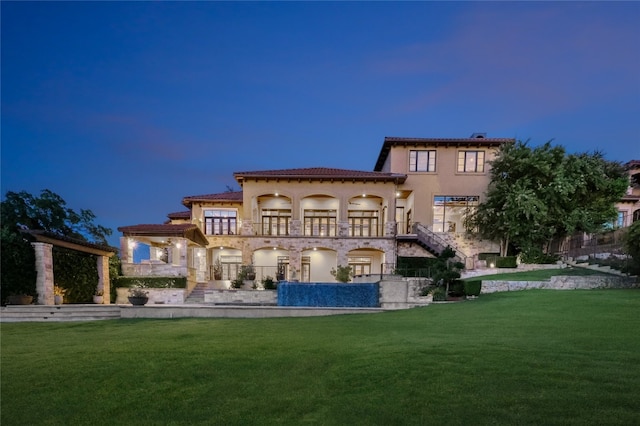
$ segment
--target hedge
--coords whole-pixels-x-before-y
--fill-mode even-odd
[[[515,256],[506,256],[504,257],[500,257],[496,258],[496,267],[499,268],[516,268],[517,266],[517,257]]]
[[[467,296],[479,296],[479,295],[481,291],[481,287],[482,281],[480,280],[470,280],[464,282],[464,294]]]
[[[187,280],[186,277],[126,277],[122,276],[116,278],[114,287],[123,287],[128,288],[132,287],[155,288],[185,288],[187,284]]]

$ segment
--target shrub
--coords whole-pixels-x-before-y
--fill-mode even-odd
[[[461,280],[456,280],[452,282],[451,283],[449,287],[449,296],[456,297],[460,297],[465,295],[464,290],[464,284]]]
[[[270,276],[266,276],[266,277],[262,279],[262,285],[265,290],[273,290],[277,288],[277,284],[275,283],[273,278]]]
[[[441,287],[438,287],[434,289],[432,293],[433,297],[432,301],[446,301],[446,292],[445,288]]]
[[[504,257],[500,257],[496,258],[496,267],[499,268],[513,268],[517,267],[517,265],[516,256],[506,256]]]
[[[352,268],[350,266],[346,266],[338,265],[337,268],[332,268],[330,272],[333,277],[339,282],[345,283],[350,281],[353,276]]]
[[[152,288],[185,288],[187,283],[186,277],[123,277],[121,276],[114,280],[115,286],[113,287],[122,287],[129,288],[133,287]]]
[[[464,294],[467,296],[479,296],[479,295],[481,291],[481,287],[482,281],[480,280],[471,280],[469,281],[465,281],[464,284]]]
[[[544,253],[541,249],[537,248],[529,248],[521,252],[521,258],[523,263],[534,264],[553,264],[559,260],[559,256],[551,254]]]

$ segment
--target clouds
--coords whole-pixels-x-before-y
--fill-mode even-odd
[[[554,138],[571,151],[602,148],[615,159],[639,158],[640,134],[640,2],[281,2],[254,3],[238,2],[6,2],[2,15],[2,190],[38,190],[51,185],[65,198],[84,197],[75,204],[113,215],[113,204],[125,205],[111,221],[119,225],[134,224],[152,208],[154,219],[179,209],[182,195],[224,191],[233,181],[233,171],[322,166],[371,170],[384,136],[461,137],[483,130],[496,137],[533,138],[534,143]]]
[[[421,90],[398,108],[406,111],[441,107],[443,103],[469,102],[478,105],[489,105],[506,113],[508,119],[529,120],[582,108],[588,102],[610,102],[633,93],[638,96],[640,64],[640,35],[635,21],[630,16],[640,16],[640,5],[629,3],[610,4],[600,3],[475,3],[455,18],[446,32],[428,40],[414,41],[382,55],[383,59],[373,61],[373,70],[385,78],[427,79],[439,81],[438,87]]]

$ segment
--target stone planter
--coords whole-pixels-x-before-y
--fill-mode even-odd
[[[104,302],[104,296],[100,295],[94,295],[93,298],[93,303],[96,304],[103,304]]]
[[[129,296],[128,299],[131,304],[135,306],[144,306],[148,301],[148,297],[143,297]]]
[[[28,305],[32,303],[33,301],[33,296],[27,295],[11,295],[13,296],[8,296],[7,300],[7,304],[14,305]]]
[[[63,296],[61,295],[54,295],[54,304],[57,305],[62,305],[63,303]]]

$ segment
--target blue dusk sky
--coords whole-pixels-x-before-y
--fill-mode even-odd
[[[489,137],[514,137],[538,145],[552,139],[570,152],[603,151],[608,159],[624,162],[640,158],[640,2],[59,2],[1,2],[1,192],[25,190],[37,195],[45,187],[61,195],[73,209],[91,209],[97,216],[96,222],[113,229],[112,245],[118,245],[117,226],[165,222],[167,213],[184,210],[181,201],[183,196],[223,192],[229,187],[238,188],[233,172],[318,166],[372,171],[384,137],[467,137],[476,132],[486,132]]]

